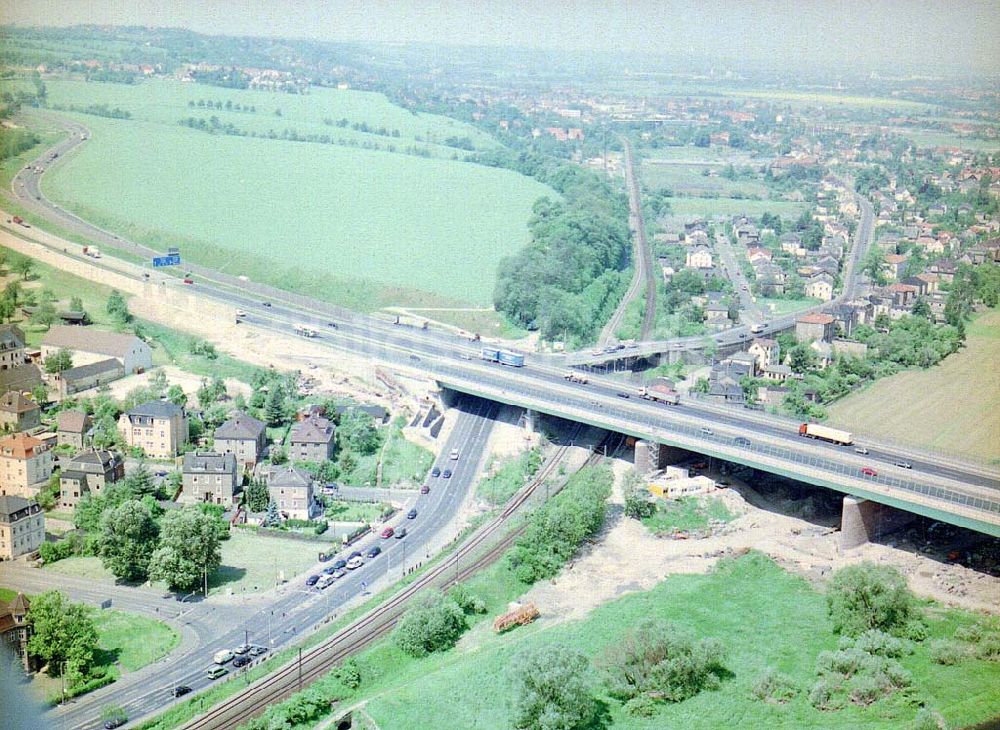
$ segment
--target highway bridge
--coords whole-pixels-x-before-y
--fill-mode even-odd
[[[509,368],[479,360],[479,345],[450,333],[398,325],[191,264],[197,283],[188,290],[223,305],[247,311],[247,324],[290,333],[294,324],[311,324],[319,333],[316,343],[425,373],[450,389],[608,429],[653,442],[738,463],[1000,536],[1000,471],[924,451],[907,450],[858,435],[855,445],[868,453],[800,437],[793,423],[763,413],[731,408],[687,398],[673,407],[638,399],[637,393],[609,378],[594,377],[587,386],[565,381],[564,368],[528,355],[526,368]],[[101,245],[145,257],[158,253],[93,226],[46,201],[37,184],[41,173],[24,171],[15,178],[14,191],[26,204]],[[871,207],[861,199],[863,213],[845,275],[845,298],[854,294],[855,270],[871,235]],[[148,287],[183,287],[178,278],[117,261],[113,265],[145,280]],[[65,145],[77,145],[87,133],[78,129]],[[769,323],[769,330],[788,325],[780,319]],[[66,241],[66,251],[80,248]],[[674,342],[668,346],[683,347],[687,344]],[[896,466],[905,461],[911,468]]]

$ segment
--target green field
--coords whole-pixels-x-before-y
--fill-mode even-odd
[[[721,216],[731,216],[741,214],[758,217],[765,212],[781,215],[783,218],[791,220],[798,218],[807,205],[803,203],[797,203],[785,201],[753,200],[726,198],[673,197],[669,199],[672,214],[682,216],[700,216],[704,217]]]
[[[274,587],[281,572],[286,581],[293,579],[316,562],[322,544],[281,537],[261,536],[234,529],[229,539],[222,542],[222,564],[215,574],[209,576],[208,586],[210,595],[217,593],[231,593],[237,595],[266,590]]]
[[[724,196],[731,196],[735,193],[764,197],[768,195],[768,189],[763,183],[755,180],[732,180],[719,176],[706,176],[702,174],[704,167],[691,165],[659,164],[649,161],[644,161],[641,167],[641,176],[643,184],[651,189],[668,188],[678,194],[718,194]]]
[[[862,432],[872,433],[910,445],[953,453],[970,458],[1000,462],[1000,371],[996,366],[1000,353],[1000,312],[994,310],[984,314],[968,325],[966,347],[945,359],[941,364],[926,370],[909,370],[878,381],[861,391],[827,407],[830,424]]]
[[[809,297],[805,297],[801,299],[784,299],[776,298],[758,297],[756,301],[761,310],[777,316],[781,316],[811,307],[816,305],[822,303],[819,299]]]
[[[666,704],[653,718],[634,718],[622,712],[620,704],[597,692],[606,703],[610,721],[601,727],[624,729],[682,728],[711,730],[730,727],[804,729],[850,728],[885,729],[907,727],[917,708],[902,701],[880,701],[868,707],[851,705],[835,712],[821,712],[810,705],[807,692],[816,678],[814,669],[819,651],[836,649],[838,637],[833,634],[823,596],[802,579],[791,575],[762,555],[753,554],[724,564],[712,575],[673,575],[652,590],[631,595],[599,607],[583,621],[565,622],[546,615],[536,624],[497,637],[486,621],[479,623],[458,649],[421,660],[411,660],[390,644],[382,644],[359,657],[364,695],[372,698],[365,708],[379,726],[402,730],[433,727],[492,729],[511,728],[511,689],[508,677],[518,650],[530,646],[565,646],[580,650],[595,662],[641,618],[657,617],[673,621],[702,637],[717,637],[727,649],[726,668],[731,672],[718,691],[706,691],[682,703]],[[900,661],[914,676],[915,695],[940,711],[953,726],[964,726],[993,717],[1000,711],[1000,663],[969,659],[952,667],[931,663],[926,641]],[[750,687],[762,671],[770,666],[795,678],[800,692],[784,706],[751,700]],[[970,614],[933,608],[929,620],[931,638],[951,635],[957,625],[971,622]]]
[[[995,152],[1000,151],[1000,140],[989,140],[970,137],[937,130],[918,130],[906,128],[893,128],[892,131],[911,140],[919,147],[927,148],[946,147],[952,147],[979,152]]]
[[[135,671],[167,655],[179,643],[179,636],[177,632],[162,622],[134,614],[115,610],[107,610],[94,613],[95,623],[99,637],[99,664],[114,664],[127,671]]]
[[[718,498],[704,498],[687,497],[674,500],[657,500],[655,504],[655,513],[641,521],[655,534],[670,534],[676,531],[693,531],[707,529],[710,519],[726,523],[734,518]]]
[[[322,90],[303,96],[244,91],[162,81],[130,86],[53,79],[48,88],[51,105],[106,104],[131,111],[132,120],[117,120],[82,114],[69,114],[91,128],[92,138],[44,179],[45,190],[54,200],[103,226],[159,247],[178,244],[187,258],[367,310],[390,304],[437,305],[490,303],[498,260],[528,243],[527,219],[534,201],[552,190],[522,175],[450,159],[466,152],[432,144],[430,159],[403,153],[407,146],[421,147],[450,136],[467,137],[480,148],[493,145],[489,138],[468,125],[432,115],[413,115],[374,93]],[[272,129],[339,136],[354,132],[322,124],[323,118],[346,118],[401,131],[399,140],[354,131],[382,149],[210,134],[177,125],[182,116],[211,116],[263,135]],[[257,105],[257,114],[189,109],[187,101],[203,98]]]

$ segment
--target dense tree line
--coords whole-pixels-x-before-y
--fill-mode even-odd
[[[514,322],[529,328],[538,328],[545,339],[580,342],[590,338],[611,313],[619,300],[628,278],[623,274],[630,261],[627,202],[623,194],[613,190],[607,180],[590,171],[530,152],[514,156],[507,151],[494,151],[475,156],[472,160],[481,164],[512,169],[545,183],[563,195],[560,201],[544,197],[536,202],[529,224],[532,240],[523,250],[501,262],[494,297],[495,306]]]
[[[33,132],[23,129],[16,129],[0,128],[0,160],[4,160],[16,156],[21,153],[32,148],[40,142],[40,138]]]
[[[92,104],[87,106],[73,105],[54,105],[52,108],[58,111],[67,111],[80,113],[107,118],[118,119],[131,119],[131,113],[118,107],[111,108],[108,104]]]

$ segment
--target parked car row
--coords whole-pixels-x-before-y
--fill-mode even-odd
[[[227,674],[229,670],[223,665],[230,663],[235,668],[240,668],[249,665],[254,659],[266,653],[268,649],[263,646],[247,644],[242,644],[232,649],[224,649],[217,651],[213,657],[214,666],[205,671],[207,676],[211,681],[217,679]],[[185,685],[178,685],[171,690],[172,697],[179,697],[191,692],[191,688]]]

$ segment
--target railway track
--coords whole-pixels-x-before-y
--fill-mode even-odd
[[[328,672],[350,656],[369,646],[389,633],[417,593],[428,588],[447,588],[466,579],[497,560],[513,544],[524,528],[512,530],[491,546],[488,542],[525,504],[545,481],[555,472],[570,448],[563,444],[545,463],[529,484],[508,501],[499,515],[478,530],[453,554],[382,604],[316,646],[300,652],[299,657],[230,698],[224,703],[193,719],[183,726],[183,730],[211,730],[234,727],[261,713],[269,706],[283,700]],[[584,466],[597,465],[604,457],[604,446],[610,454],[619,448],[622,437],[618,434],[609,434],[588,458]],[[483,554],[476,554],[485,544],[490,547]]]

